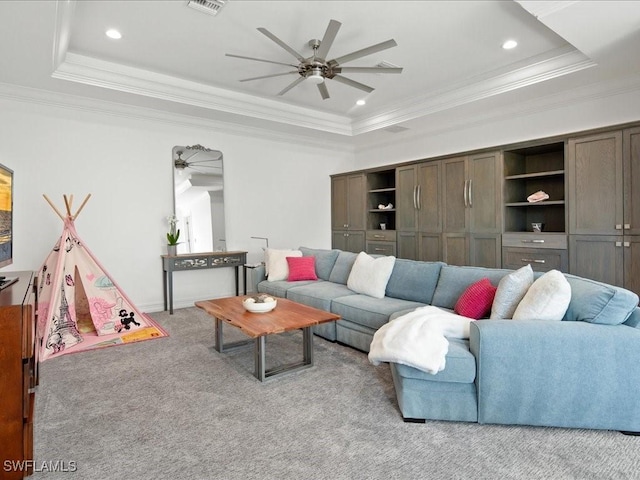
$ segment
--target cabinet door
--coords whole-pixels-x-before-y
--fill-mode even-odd
[[[437,233],[442,232],[441,186],[441,162],[426,162],[418,165],[417,170],[417,184],[418,230],[422,232]]]
[[[348,231],[346,239],[346,247],[344,250],[352,252],[358,253],[365,250],[365,244],[366,244],[364,231]]]
[[[332,231],[332,248],[341,250],[347,251],[347,231]]]
[[[501,268],[502,261],[501,248],[501,234],[471,234],[470,239],[470,260],[469,264],[475,266],[491,268]]]
[[[623,214],[623,192],[622,131],[615,131],[607,133],[578,138],[570,139],[568,144],[569,161],[569,234],[594,234],[611,235],[622,234]]]
[[[347,211],[348,217],[348,228],[351,230],[366,230],[366,179],[364,174],[348,175],[348,198],[347,203],[348,207]]]
[[[348,183],[347,176],[343,176],[339,177],[333,177],[331,180],[331,206],[332,230],[339,230],[348,228],[348,215],[347,211],[348,191]]]
[[[434,233],[420,232],[419,237],[419,256],[417,259],[421,261],[428,261],[430,262],[443,261],[442,235],[438,233]]]
[[[623,226],[625,235],[640,235],[640,128],[624,130],[623,141],[624,177],[624,219]]]
[[[469,265],[469,238],[467,234],[461,233],[442,233],[443,243],[443,260],[446,264],[461,266]]]
[[[415,231],[417,228],[417,201],[416,194],[417,190],[416,167],[414,164],[409,166],[401,167],[396,168],[396,230],[400,231],[404,230]]]
[[[640,295],[640,236],[625,236],[623,244],[624,258],[624,287],[639,295]]]
[[[405,231],[397,231],[397,250],[398,258],[408,259],[413,260],[418,260],[418,249],[417,232]]]
[[[570,235],[569,254],[569,267],[570,273],[613,285],[623,286],[624,277],[623,272],[623,258],[624,252],[622,244],[623,236],[593,235]]]
[[[447,233],[468,232],[468,220],[469,214],[468,210],[467,171],[467,166],[466,157],[460,157],[442,161],[442,194],[443,214],[443,232]]]
[[[502,171],[499,152],[492,152],[469,157],[468,201],[470,216],[470,232],[475,233],[500,233],[502,229],[501,215],[502,191]]]

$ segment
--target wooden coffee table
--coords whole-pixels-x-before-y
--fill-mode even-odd
[[[338,320],[340,316],[282,298],[277,298],[277,306],[271,312],[261,313],[254,313],[246,311],[241,302],[248,297],[247,295],[195,302],[195,306],[204,310],[215,318],[215,349],[220,353],[254,342],[255,375],[260,381],[264,381],[268,378],[313,366],[313,338],[312,327],[319,324]],[[303,336],[303,361],[278,366],[267,370],[265,366],[265,339],[267,335],[282,333],[302,328]],[[252,339],[224,344],[223,339],[223,321],[239,329]]]

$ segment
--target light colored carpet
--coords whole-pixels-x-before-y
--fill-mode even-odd
[[[40,384],[36,395],[35,462],[74,461],[77,473],[35,472],[34,479],[301,479],[640,479],[640,439],[615,432],[485,425],[432,421],[425,424],[404,424],[398,410],[388,365],[372,367],[364,353],[315,337],[315,366],[262,384],[252,376],[253,356],[251,349],[221,355],[213,349],[213,320],[196,307],[151,315],[168,331],[171,337],[53,359],[41,365]],[[267,362],[282,361],[301,356],[301,334],[297,332],[267,338]],[[224,330],[231,341],[242,336],[229,326]]]

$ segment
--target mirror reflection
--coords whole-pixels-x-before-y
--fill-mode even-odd
[[[224,190],[223,173],[223,155],[221,151],[209,149],[200,145],[192,146],[175,146],[172,150],[174,189],[174,212],[178,220],[178,227],[181,231],[177,253],[200,253],[226,250],[225,239]]]

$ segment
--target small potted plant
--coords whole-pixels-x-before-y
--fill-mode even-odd
[[[167,219],[169,226],[169,231],[167,234],[167,251],[168,255],[177,255],[177,250],[178,241],[180,234],[180,229],[177,228],[178,218],[174,215],[169,215]]]

